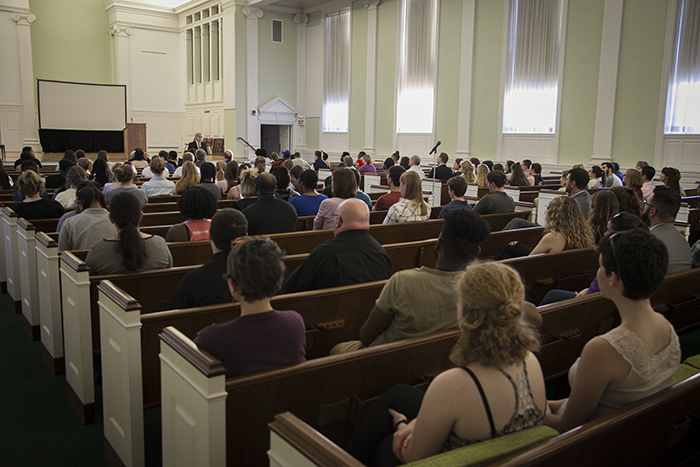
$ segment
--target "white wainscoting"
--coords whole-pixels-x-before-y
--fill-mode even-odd
[[[185,113],[183,120],[180,142],[180,147],[192,140],[194,134],[198,132],[202,133],[205,138],[212,138],[223,137],[224,129],[224,112],[222,103],[215,103],[217,104],[208,105],[204,107],[188,107]]]
[[[20,152],[22,148],[23,138],[23,109],[22,105],[4,104],[0,104],[0,132],[1,144],[4,144],[7,152]]]
[[[181,127],[180,123],[181,115],[179,112],[160,112],[138,111],[132,111],[131,113],[134,123],[146,123],[148,152],[152,152],[161,150],[180,149],[181,145]]]
[[[557,163],[556,139],[554,135],[548,135],[539,134],[535,135],[513,134],[503,134],[502,158],[506,160],[518,160],[529,159],[542,163]]]
[[[396,149],[400,151],[401,154],[409,156],[414,154],[418,154],[422,157],[431,150],[435,143],[433,134],[422,134],[396,133]],[[440,152],[438,147],[438,153]]]
[[[325,148],[325,151],[329,153],[341,153],[348,150],[349,146],[349,140],[347,132],[343,133],[339,132],[321,132],[321,147]]]
[[[223,86],[222,81],[215,81],[213,82],[201,83],[188,85],[187,100],[187,104],[204,103],[215,101],[221,101],[223,98]]]
[[[700,135],[679,135],[677,136],[671,135],[664,136],[663,166],[670,166],[678,168],[682,174],[691,171],[696,172],[700,172]],[[657,172],[661,169],[657,167]]]

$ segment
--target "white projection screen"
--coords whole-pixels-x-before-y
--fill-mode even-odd
[[[56,130],[111,131],[120,131],[124,129],[126,121],[126,85],[101,85],[65,82],[38,80],[39,129]]]

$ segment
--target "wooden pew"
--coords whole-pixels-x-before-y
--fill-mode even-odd
[[[4,207],[2,211],[2,222],[3,248],[2,253],[4,257],[4,266],[5,272],[4,277],[5,283],[5,287],[17,314],[21,313],[21,291],[19,267],[19,256],[17,244],[17,225],[18,217],[16,213],[8,207]]]

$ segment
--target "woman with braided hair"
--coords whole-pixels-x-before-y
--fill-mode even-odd
[[[409,385],[394,385],[371,407],[369,413],[360,423],[346,450],[366,465],[391,466],[419,460],[439,453],[543,424],[545,416],[546,398],[542,371],[534,353],[540,348],[535,332],[525,320],[522,308],[524,288],[518,272],[505,264],[492,262],[470,265],[457,284],[459,298],[458,317],[460,336],[449,358],[459,367],[444,371],[434,379],[425,393]]]

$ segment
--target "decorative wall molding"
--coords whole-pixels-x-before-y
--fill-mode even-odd
[[[262,10],[254,7],[246,6],[242,11],[246,19],[246,62],[247,82],[246,103],[247,125],[247,139],[250,144],[255,147],[259,147],[260,143],[260,125],[256,114],[256,110],[258,103],[258,56],[259,52],[258,39],[258,21],[262,18],[264,14]]]
[[[36,21],[36,16],[31,13],[25,13],[15,12],[11,14],[11,19],[19,24],[19,25],[28,26]]]
[[[295,23],[296,24],[300,26],[304,26],[308,23],[309,19],[308,15],[301,13],[297,14],[295,14],[293,18]]]
[[[605,0],[600,59],[597,99],[592,161],[600,163],[611,159],[615,106],[615,100],[617,84],[622,23],[624,0]]]
[[[244,15],[247,19],[251,20],[255,20],[262,19],[264,15],[264,13],[262,9],[255,7],[249,6],[245,6],[242,11]]]
[[[698,179],[696,178],[688,179],[688,172],[700,172],[700,135],[664,135],[663,166],[671,166],[679,169],[683,175],[684,180],[689,186],[693,186],[692,182]],[[659,169],[663,165],[657,165],[657,174]]]
[[[475,0],[463,0],[462,30],[460,68],[459,103],[457,128],[466,130],[457,132],[457,148],[455,156],[465,158],[470,155],[471,104],[472,96],[473,61],[474,39]]]
[[[36,21],[36,16],[29,12],[15,12],[11,14],[11,19],[17,23],[17,34],[18,44],[21,93],[23,111],[22,116],[23,120],[22,125],[22,146],[37,146],[39,142],[38,140],[35,93],[34,88],[35,83],[33,69],[31,39],[31,32],[30,27],[32,23]]]
[[[296,97],[298,114],[301,116],[306,116],[306,91],[307,69],[307,33],[308,15],[302,13],[294,15],[294,21],[297,26],[297,92]],[[298,151],[303,152],[306,147],[306,128],[295,123],[293,127],[293,148]]]
[[[376,9],[381,2],[381,0],[364,0],[363,4],[365,8],[370,9]]]
[[[297,110],[289,103],[281,97],[277,97],[260,107],[258,119],[261,124],[294,125],[296,121]]]
[[[130,27],[120,24],[115,24],[110,27],[110,37],[128,37],[133,33]]]
[[[502,152],[499,159],[508,160],[521,160],[526,158],[537,161],[543,164],[547,163],[552,164],[557,162],[557,139],[555,135],[547,134],[503,134],[503,141]]]
[[[367,51],[366,55],[367,59],[366,84],[365,121],[365,134],[364,151],[371,154],[375,153],[376,103],[376,87],[377,73],[376,69],[377,55],[377,42],[378,6],[381,0],[364,0],[364,7],[368,9],[367,16]]]

